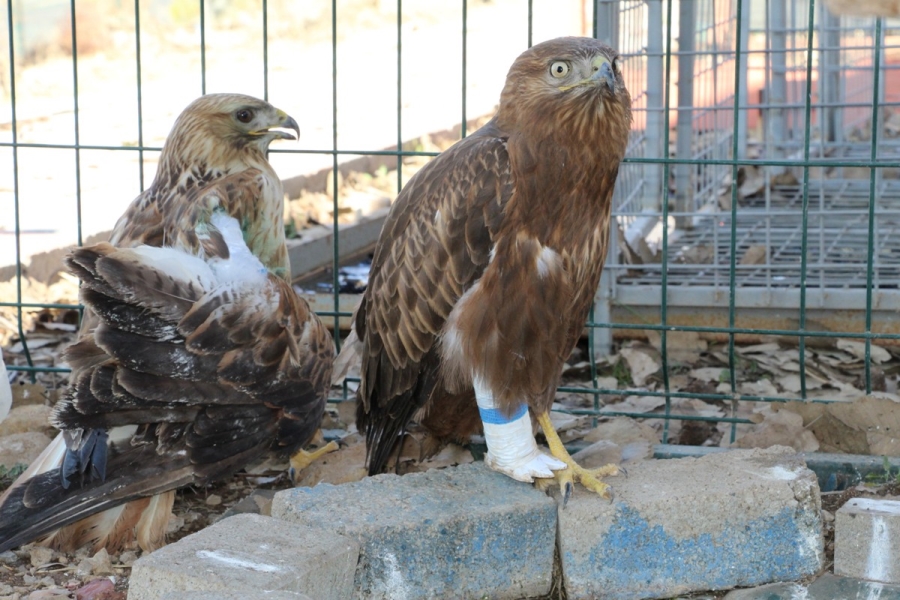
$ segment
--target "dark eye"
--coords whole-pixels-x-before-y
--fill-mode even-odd
[[[239,109],[235,114],[235,118],[239,121],[243,123],[249,123],[253,118],[253,111],[249,109]]]

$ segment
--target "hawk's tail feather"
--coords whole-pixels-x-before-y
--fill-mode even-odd
[[[91,540],[98,546],[113,542],[118,545],[127,539],[136,538],[151,546],[161,544],[160,529],[164,534],[165,526],[159,523],[168,519],[167,498],[153,500],[148,498],[194,481],[193,469],[188,460],[159,462],[150,459],[155,450],[149,446],[133,447],[109,457],[112,476],[103,481],[96,480],[85,483],[81,489],[63,489],[59,470],[65,448],[61,433],[51,446],[13,485],[0,500],[0,553],[39,538],[44,538],[44,543],[67,549],[74,549]],[[56,531],[94,515],[100,515],[82,522],[74,529]],[[140,504],[128,507],[119,506],[141,498]]]

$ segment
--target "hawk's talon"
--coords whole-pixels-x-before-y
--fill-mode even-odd
[[[610,464],[594,469],[583,468],[574,461],[566,450],[552,425],[548,413],[541,413],[537,418],[547,440],[552,455],[566,464],[566,468],[557,472],[553,476],[558,483],[563,500],[564,507],[571,496],[575,481],[579,482],[587,489],[599,495],[612,501],[612,495],[610,486],[599,479],[603,477],[615,476],[625,471],[616,464]],[[541,483],[542,487],[547,484]]]
[[[340,446],[338,442],[333,440],[324,446],[314,451],[307,451],[300,449],[290,457],[290,466],[288,472],[291,482],[296,485],[298,481],[299,475],[302,471],[319,458],[324,455],[338,450]]]

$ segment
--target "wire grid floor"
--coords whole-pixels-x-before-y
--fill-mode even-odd
[[[803,210],[803,189],[799,186],[775,186],[768,208],[763,198],[743,200],[737,215],[735,251],[738,257],[736,268],[736,286],[741,287],[798,287],[801,283],[800,261],[804,226],[808,230],[806,273],[806,283],[821,288],[864,288],[868,285],[866,268],[869,236],[868,229],[869,181],[813,182],[808,191],[810,200],[805,220]],[[683,230],[668,246],[667,285],[706,285],[728,287],[732,244],[731,233],[732,213],[714,213],[697,220],[693,228]],[[881,290],[900,288],[900,248],[896,244],[900,231],[900,180],[884,180],[876,192],[875,260],[872,266],[874,285]],[[616,281],[621,285],[660,285],[662,281],[661,269],[632,264]],[[766,254],[761,264],[741,264],[740,259],[755,247],[765,247]]]

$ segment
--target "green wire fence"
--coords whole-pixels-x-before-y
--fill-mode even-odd
[[[595,35],[619,48],[635,109],[635,128],[616,191],[611,250],[597,303],[587,324],[590,383],[559,388],[592,398],[591,407],[567,411],[596,418],[621,415],[664,419],[663,443],[672,420],[728,423],[730,442],[748,418],[737,413],[742,402],[831,401],[811,388],[807,366],[811,344],[829,344],[844,337],[865,343],[863,393],[873,392],[872,345],[900,346],[894,313],[900,306],[900,248],[890,238],[900,224],[900,181],[890,170],[900,168],[900,144],[884,138],[890,111],[900,111],[893,86],[896,65],[887,59],[900,47],[899,29],[889,20],[836,17],[814,0],[779,3],[768,0],[558,0],[330,1],[294,3],[283,0],[110,0],[106,3],[6,0],[0,152],[5,153],[0,179],[11,200],[0,207],[0,238],[12,235],[0,265],[14,265],[15,297],[0,297],[0,309],[15,309],[14,338],[22,343],[22,362],[8,367],[18,379],[68,371],[64,366],[35,364],[24,317],[35,310],[76,310],[76,304],[28,302],[23,292],[26,236],[33,235],[21,220],[23,206],[46,201],[30,192],[34,181],[24,178],[23,157],[60,169],[59,153],[70,153],[75,176],[64,200],[74,205],[75,229],[69,243],[84,243],[83,215],[93,202],[85,192],[86,156],[137,155],[132,183],[110,182],[125,203],[146,187],[171,107],[159,105],[169,95],[188,100],[207,91],[244,91],[264,98],[285,109],[331,103],[308,120],[315,142],[307,142],[305,125],[299,146],[280,145],[270,151],[277,171],[285,177],[307,174],[302,169],[326,169],[332,192],[332,229],[339,231],[342,166],[352,158],[390,159],[400,192],[406,162],[438,153],[409,143],[426,128],[424,116],[458,97],[443,123],[465,137],[473,118],[486,113],[481,91],[492,84],[495,102],[508,64],[523,48],[556,35]],[[21,85],[40,68],[41,31],[31,31],[36,22],[62,23],[67,50],[46,61],[70,60],[72,130],[47,140],[23,132],[22,125],[43,117],[32,94],[23,101]],[[109,144],[85,125],[86,111],[97,122],[98,99],[83,89],[85,57],[78,50],[93,35],[115,46],[107,52],[133,53],[134,85],[120,80],[105,103],[133,107],[132,143]],[[795,394],[742,393],[739,351],[743,339],[789,339],[798,351],[799,391]],[[672,377],[683,366],[672,360],[667,343],[674,332],[690,332],[724,343],[726,391],[701,392],[676,389]],[[622,338],[658,334],[661,360],[658,389],[602,388],[598,363]],[[340,292],[339,267],[346,258],[334,234],[330,288],[320,312],[338,330],[351,314]],[[389,114],[370,114],[347,129],[348,107],[388,98],[397,124],[385,133]],[[632,394],[664,399],[663,409],[649,413],[617,410],[608,399]],[[672,401],[685,398],[724,404],[728,414],[710,416],[679,414]],[[237,65],[232,75],[216,61],[247,58],[229,48],[245,38],[260,58],[252,71]],[[156,68],[151,101],[147,65],[179,46],[188,59],[166,66],[171,86]],[[394,63],[346,52],[347,45],[368,35],[373,48],[389,45]],[[331,52],[290,55],[291,40],[308,34]],[[419,25],[437,33],[427,53],[436,66],[424,70]],[[387,83],[374,89],[342,86],[374,71]],[[654,229],[656,252],[634,252],[630,246]],[[764,185],[749,197],[739,183],[751,173],[763,178]],[[763,261],[745,265],[741,255],[754,245],[763,248]],[[359,129],[381,130],[371,148],[360,141]],[[823,325],[821,316],[838,313],[846,326]],[[709,250],[713,256],[696,261],[694,250]],[[104,10],[116,16],[113,25],[100,19]],[[334,402],[353,399],[347,388]],[[108,24],[115,35],[99,35]],[[119,215],[107,214],[108,228]]]

